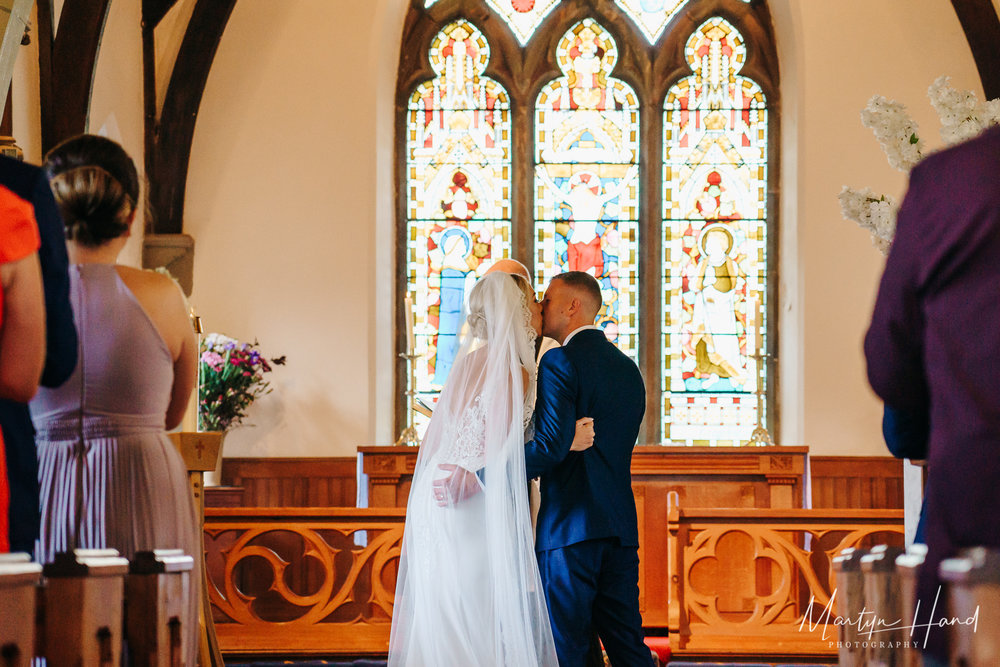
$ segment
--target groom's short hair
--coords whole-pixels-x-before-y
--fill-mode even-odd
[[[594,309],[595,313],[600,310],[603,304],[603,300],[599,284],[595,278],[589,273],[578,271],[571,271],[559,274],[553,277],[552,281],[558,280],[586,296]]]

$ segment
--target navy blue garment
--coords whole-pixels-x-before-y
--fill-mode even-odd
[[[0,155],[0,184],[33,205],[41,240],[39,255],[44,289],[47,337],[45,366],[41,380],[43,387],[58,387],[72,375],[77,359],[77,337],[69,296],[68,260],[65,241],[65,228],[45,174],[40,168]],[[10,496],[9,517],[11,550],[32,553],[39,532],[40,518],[37,455],[34,442],[34,430],[27,405],[0,399],[0,425],[4,439]]]
[[[929,431],[928,410],[899,410],[885,404],[882,427],[884,440],[891,454],[898,458],[923,460],[927,458]],[[920,514],[914,537],[914,543],[924,543],[924,524],[926,496],[923,500]]]
[[[525,447],[527,476],[541,478],[541,501],[538,518],[536,544],[541,578],[546,594],[558,656],[562,667],[583,665],[592,628],[597,631],[613,664],[636,666],[652,665],[650,650],[644,645],[638,602],[638,535],[635,502],[631,484],[631,457],[645,409],[645,388],[637,366],[595,329],[585,329],[572,336],[565,346],[547,351],[539,365],[535,414],[537,434]],[[593,417],[595,426],[595,446],[583,452],[570,452],[577,418]]]

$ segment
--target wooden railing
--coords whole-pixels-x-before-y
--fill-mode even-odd
[[[685,509],[672,506],[668,516],[668,569],[671,574],[670,621],[671,649],[675,655],[700,656],[835,656],[837,635],[835,603],[830,605],[835,588],[831,559],[844,548],[880,544],[903,544],[903,515],[901,510],[737,510]]]
[[[405,511],[401,509],[340,509],[208,508],[204,527],[209,590],[220,648],[226,654],[335,655],[384,654],[388,648],[392,608]]]
[[[902,512],[897,510],[686,509],[670,506],[662,539],[666,544],[666,563],[644,558],[642,585],[648,589],[651,572],[667,572],[667,599],[654,602],[668,607],[668,628],[673,652],[681,656],[832,657],[836,655],[836,610],[830,604],[834,589],[831,560],[842,548],[883,543],[902,545]],[[210,593],[221,650],[226,654],[319,655],[341,656],[384,655],[388,646],[396,575],[405,509],[338,509],[210,508],[206,510],[205,538]]]

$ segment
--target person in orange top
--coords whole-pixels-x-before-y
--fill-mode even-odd
[[[37,251],[41,244],[32,206],[6,188],[0,186],[0,397],[25,402],[33,397],[38,387],[44,361],[45,321],[41,274]],[[2,437],[0,433],[0,552],[9,551],[8,517],[9,494]]]

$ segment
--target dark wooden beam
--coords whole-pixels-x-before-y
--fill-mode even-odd
[[[41,134],[43,152],[47,151],[60,141],[86,131],[97,56],[111,0],[65,0],[56,32],[54,28],[53,0],[38,0],[38,30],[40,77]]]
[[[12,121],[12,91],[13,85],[11,84],[8,88],[6,100],[2,120],[0,123],[0,135],[5,136],[13,136]]]
[[[187,173],[197,114],[212,63],[226,25],[237,0],[199,0],[195,6],[171,74],[162,109],[157,120],[150,111],[149,96],[155,97],[155,88],[151,89],[147,79],[156,75],[151,70],[150,46],[144,46],[147,105],[146,131],[147,135],[147,152],[147,174],[150,184],[150,202],[153,220],[152,231],[159,233],[181,233],[183,229],[183,218]],[[144,41],[152,43],[153,31],[150,26],[144,29]]]
[[[176,4],[177,0],[143,0],[142,9],[142,20],[144,25],[148,25],[153,30],[160,22],[169,10]]]
[[[972,52],[983,87],[986,99],[994,99],[1000,97],[1000,18],[991,0],[950,0],[961,24]]]

